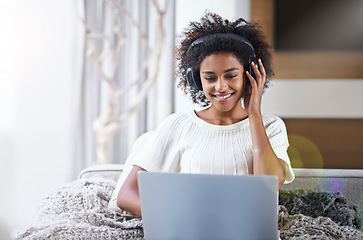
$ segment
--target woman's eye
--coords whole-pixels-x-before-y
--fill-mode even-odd
[[[227,79],[231,79],[237,77],[239,75],[236,74],[234,75],[230,75],[226,76]]]
[[[215,80],[215,77],[205,77],[203,78],[207,81],[211,81]]]

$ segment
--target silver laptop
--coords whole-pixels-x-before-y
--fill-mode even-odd
[[[278,224],[278,197],[277,176],[267,176],[245,175],[241,176],[225,175],[214,175],[167,173],[156,173],[142,171],[138,172],[138,181],[145,240],[172,240],[176,239],[185,240],[212,240],[216,239],[227,240],[241,239],[248,240],[269,240],[279,239]]]

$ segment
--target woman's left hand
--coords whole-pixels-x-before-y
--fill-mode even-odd
[[[261,104],[263,91],[265,82],[266,82],[266,73],[263,65],[261,59],[259,59],[258,61],[259,69],[252,61],[251,65],[256,77],[256,79],[254,79],[248,71],[246,71],[246,75],[248,78],[252,87],[252,88],[247,89],[246,92],[244,99],[244,105],[246,112],[247,110],[248,115],[255,114],[261,114]]]

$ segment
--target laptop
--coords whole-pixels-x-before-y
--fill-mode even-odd
[[[217,240],[230,240],[239,239],[254,240],[279,239],[278,222],[278,189],[276,176],[238,175],[240,176],[227,175],[184,174],[180,173],[161,173],[141,171],[138,174],[138,181],[145,240]]]

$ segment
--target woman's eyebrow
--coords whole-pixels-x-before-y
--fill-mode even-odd
[[[231,72],[231,71],[240,70],[237,68],[231,68],[226,70],[225,69],[224,73]],[[203,71],[202,74],[216,74],[214,72],[210,71]]]
[[[201,73],[206,74],[214,74],[214,72],[210,71],[204,71]]]
[[[240,70],[237,68],[232,68],[225,70],[224,73],[236,70]]]

